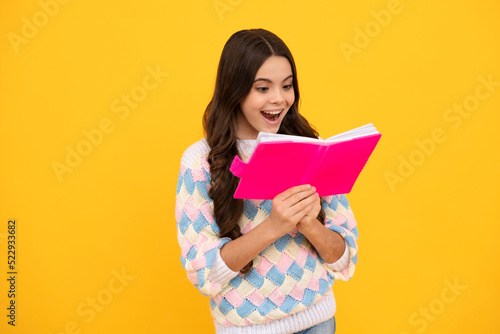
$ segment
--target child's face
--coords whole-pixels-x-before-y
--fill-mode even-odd
[[[280,56],[270,56],[262,65],[256,74],[254,83],[249,93],[240,104],[241,113],[237,114],[237,119],[236,134],[239,139],[256,139],[259,131],[273,133],[277,133],[284,117],[293,103],[295,98],[294,94],[292,72],[291,66],[287,58]]]

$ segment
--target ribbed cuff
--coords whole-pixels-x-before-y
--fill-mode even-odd
[[[325,262],[326,265],[331,269],[335,271],[341,271],[347,267],[349,263],[350,256],[349,255],[349,249],[346,241],[345,244],[345,250],[342,256],[335,262],[330,264]]]
[[[220,249],[218,249],[215,256],[213,263],[207,278],[211,282],[217,284],[221,286],[225,285],[227,283],[233,278],[237,276],[239,272],[232,271],[226,264],[223,260],[220,255]]]

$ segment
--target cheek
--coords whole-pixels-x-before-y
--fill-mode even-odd
[[[295,94],[293,90],[290,90],[286,96],[286,99],[287,101],[290,105],[294,103],[295,99]]]
[[[253,92],[251,92],[244,101],[245,102],[241,105],[248,111],[253,111],[256,109],[260,109],[264,102],[262,96]]]
[[[252,109],[253,103],[251,96],[247,96],[240,104],[240,108],[242,112],[244,115],[248,115],[248,111]]]
[[[268,97],[264,94],[255,94],[253,101],[253,105],[252,103],[253,108],[260,111],[268,102]]]

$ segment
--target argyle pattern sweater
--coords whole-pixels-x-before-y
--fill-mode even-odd
[[[338,233],[344,238],[346,246],[345,252],[341,259],[332,264],[325,263],[308,240],[295,228],[271,244],[254,259],[251,271],[244,275],[229,269],[220,256],[220,247],[232,240],[219,237],[219,229],[213,214],[213,203],[208,194],[210,187],[210,166],[207,159],[210,148],[203,138],[189,147],[183,154],[178,178],[175,213],[177,224],[177,236],[181,251],[181,262],[188,278],[203,295],[210,296],[210,307],[218,333],[288,333],[301,330],[327,320],[335,314],[335,302],[331,287],[335,279],[347,281],[353,276],[357,259],[357,225],[345,194],[323,197],[322,207],[326,213],[325,226]],[[244,211],[239,223],[243,234],[248,232],[267,218],[271,211],[272,200],[244,200]],[[256,140],[238,140],[237,144],[242,160],[247,162],[256,145]]]

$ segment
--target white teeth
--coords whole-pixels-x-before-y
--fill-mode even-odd
[[[277,111],[263,111],[264,113],[269,114],[275,115],[281,113],[281,110]]]

